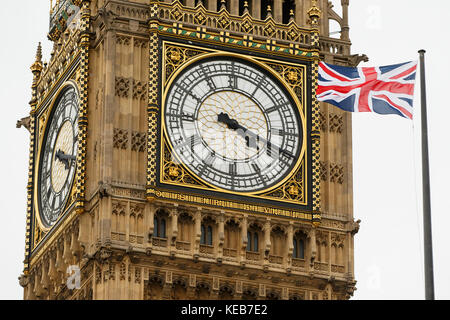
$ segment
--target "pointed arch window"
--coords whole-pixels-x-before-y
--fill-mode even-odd
[[[247,251],[250,252],[259,252],[259,234],[257,230],[252,230],[254,231],[248,231],[247,234],[247,240],[248,238],[247,247]]]
[[[293,251],[293,258],[298,259],[305,259],[305,251],[306,237],[302,232],[298,233],[294,236],[293,243],[294,250]]]
[[[161,213],[156,213],[154,219],[154,231],[153,233],[154,237],[161,238],[167,238],[166,228],[166,224],[167,216]]]
[[[204,223],[202,223],[201,228],[201,243],[199,244],[212,246],[213,244],[213,229],[211,225],[208,225]]]

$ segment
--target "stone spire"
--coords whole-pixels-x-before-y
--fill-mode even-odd
[[[268,19],[272,17],[272,9],[270,5],[268,5],[267,8],[267,14],[266,19]]]
[[[294,11],[292,8],[290,11],[290,16],[289,23],[295,21],[295,16]]]
[[[244,1],[244,9],[243,14],[249,13],[249,8],[248,1]]]
[[[35,79],[39,78],[41,72],[43,68],[42,57],[42,50],[41,43],[39,42],[36,54],[36,59],[30,69],[35,77]]]
[[[226,7],[226,0],[221,0],[221,6],[219,11],[223,10],[227,10]]]

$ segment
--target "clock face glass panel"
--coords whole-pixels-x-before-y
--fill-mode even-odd
[[[48,121],[46,132],[42,145],[38,182],[38,196],[41,222],[48,228],[54,225],[60,216],[69,196],[76,169],[76,157],[78,146],[77,138],[78,134],[78,116],[79,100],[75,88],[70,87],[62,92],[58,98],[51,117]]]
[[[174,159],[178,159],[193,173],[202,180],[213,186],[230,191],[249,193],[268,189],[278,184],[292,171],[300,155],[303,130],[298,110],[283,85],[256,66],[246,62],[224,58],[205,60],[190,67],[177,77],[170,88],[167,96],[164,117],[167,135],[173,148]]]

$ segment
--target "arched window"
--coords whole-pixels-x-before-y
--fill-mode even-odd
[[[213,243],[213,230],[211,226],[207,226],[207,239],[206,237],[207,243],[208,245],[212,245]]]
[[[201,226],[201,244],[203,245],[207,245],[212,246],[213,244],[213,230],[212,226],[208,225],[205,225],[204,222]]]
[[[257,228],[253,227],[247,233],[247,251],[250,252],[259,252],[259,231]]]
[[[203,223],[201,226],[201,235],[200,244],[204,245],[205,243],[206,245],[206,236],[205,227]]]
[[[155,214],[154,221],[154,231],[153,233],[154,237],[161,238],[165,238],[167,237],[166,232],[166,223],[167,215],[162,212],[157,212],[159,213]]]
[[[213,226],[214,226],[216,222],[212,219],[209,217],[205,217],[207,218],[204,218],[201,224],[201,233],[200,244],[203,245],[212,246],[213,244]]]
[[[299,232],[294,236],[293,243],[294,249],[293,254],[293,258],[298,259],[305,259],[305,251],[306,237],[303,233]]]

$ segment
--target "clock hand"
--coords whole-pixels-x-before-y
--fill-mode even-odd
[[[238,132],[246,141],[247,147],[251,147],[256,148],[259,152],[259,147],[257,143],[259,141],[264,143],[267,147],[269,154],[272,154],[272,150],[278,151],[276,154],[282,153],[290,157],[295,157],[291,153],[273,144],[269,141],[262,137],[254,133],[250,130],[246,128],[241,125],[235,120],[230,118],[228,114],[224,113],[218,114],[218,122],[221,123],[226,124],[228,128]]]
[[[256,142],[259,137],[255,134],[246,128],[242,126],[235,120],[230,118],[228,114],[224,113],[222,113],[218,115],[218,122],[221,123],[225,124],[230,129],[238,132],[246,141],[248,147],[256,147],[257,151],[259,148],[256,144]],[[250,136],[253,138],[251,142],[250,140]]]
[[[70,162],[76,160],[76,157],[71,155],[67,155],[63,152],[64,151],[58,150],[55,155],[56,159],[57,159],[65,164],[65,168],[68,170],[70,167]]]

